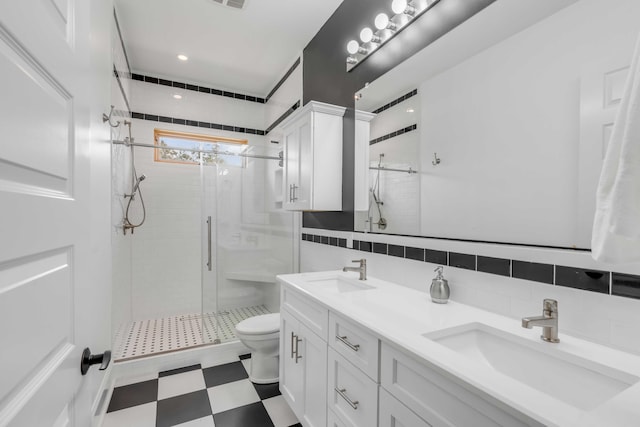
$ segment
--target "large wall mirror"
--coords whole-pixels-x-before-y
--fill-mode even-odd
[[[603,155],[623,89],[631,56],[639,32],[640,2],[636,0],[499,0],[356,94],[356,178],[356,211],[354,228],[358,231],[560,247],[589,248],[596,192]]]

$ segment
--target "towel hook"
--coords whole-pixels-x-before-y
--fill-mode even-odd
[[[436,166],[440,164],[441,163],[441,159],[437,157],[437,154],[438,153],[434,152],[434,160],[432,161],[432,165]]]

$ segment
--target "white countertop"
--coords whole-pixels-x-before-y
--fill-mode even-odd
[[[544,425],[555,426],[640,426],[640,381],[607,401],[589,410],[581,410],[509,377],[478,364],[446,347],[423,336],[423,334],[474,322],[482,323],[527,340],[544,351],[549,351],[547,346],[592,362],[612,368],[640,378],[640,357],[563,334],[561,319],[559,335],[562,342],[555,344],[546,343],[540,340],[541,329],[537,326],[531,330],[522,328],[519,320],[510,318],[452,301],[447,304],[433,304],[427,291],[423,292],[370,277],[364,282],[375,289],[339,293],[327,290],[317,284],[318,279],[340,276],[357,279],[357,273],[344,273],[340,271],[322,272],[281,275],[277,278],[286,286],[290,286],[330,309],[368,328],[382,339],[416,358],[443,369],[477,392],[485,393]],[[522,316],[542,314],[524,312]]]

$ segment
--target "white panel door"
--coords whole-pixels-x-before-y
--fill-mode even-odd
[[[597,187],[608,142],[611,135],[616,114],[622,97],[630,63],[631,51],[626,52],[622,49],[617,49],[610,57],[585,67],[581,77],[580,98],[580,126],[578,216],[578,239],[576,246],[590,249],[592,229],[595,212],[595,204]]]
[[[81,352],[92,336],[108,337],[108,319],[92,308],[108,305],[110,300],[95,301],[105,295],[103,277],[91,277],[109,269],[91,269],[97,264],[95,253],[108,253],[108,239],[92,228],[92,205],[97,202],[101,194],[91,194],[89,185],[96,177],[91,175],[92,136],[90,126],[90,96],[100,91],[90,86],[90,6],[100,1],[60,0],[18,0],[0,2],[0,148],[0,320],[0,426],[87,426],[91,424],[90,390],[96,390],[99,378],[96,367],[86,378],[80,375]],[[101,146],[109,147],[107,139]],[[105,348],[91,348],[96,352]]]

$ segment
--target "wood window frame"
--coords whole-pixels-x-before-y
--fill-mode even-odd
[[[160,129],[156,128],[154,131],[154,144],[158,147],[152,151],[154,151],[154,161],[158,162],[182,164],[200,164],[196,162],[177,160],[170,160],[161,158],[160,153],[160,138],[167,137],[192,141],[211,143],[226,143],[242,145],[248,145],[248,139],[243,139],[217,136],[188,132]]]

